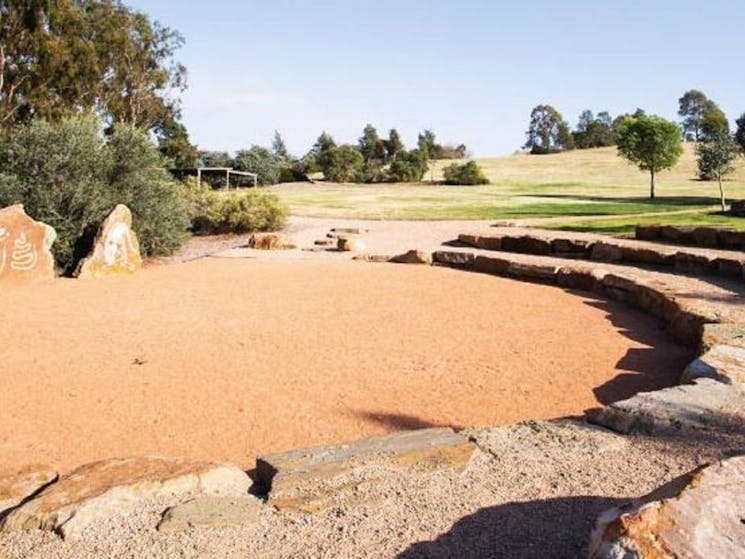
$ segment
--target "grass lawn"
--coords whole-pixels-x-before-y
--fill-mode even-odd
[[[745,219],[727,216],[717,213],[705,212],[690,214],[670,214],[662,216],[650,216],[629,218],[568,221],[556,224],[546,224],[541,226],[548,229],[588,232],[622,236],[634,236],[635,225],[650,225],[659,224],[689,226],[708,226],[727,227],[745,231]]]
[[[617,156],[615,148],[605,148],[539,156],[518,154],[506,157],[477,159],[492,183],[481,186],[448,186],[427,184],[361,185],[297,183],[270,187],[289,207],[293,215],[324,217],[374,219],[501,219],[539,217],[623,215],[692,210],[706,211],[718,203],[717,184],[695,180],[695,155],[692,146],[687,146],[681,161],[672,171],[660,173],[657,180],[658,200],[652,201],[647,198],[649,177]],[[725,184],[729,198],[745,198],[745,162],[740,162],[737,171]],[[432,170],[426,177],[438,180],[446,162],[433,162]]]

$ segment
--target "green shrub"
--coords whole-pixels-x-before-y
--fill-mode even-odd
[[[165,171],[157,148],[145,133],[125,126],[115,126],[111,137],[107,140],[101,135],[101,122],[93,116],[75,116],[53,124],[42,120],[36,120],[5,135],[0,140],[0,207],[22,202],[29,215],[54,227],[57,233],[57,240],[52,248],[57,265],[67,272],[72,271],[89,246],[79,242],[81,237],[90,238],[106,215],[119,203],[127,204],[133,212],[134,226],[146,255],[167,254],[179,247],[189,222],[181,187]]]
[[[414,149],[409,151],[399,151],[391,163],[388,170],[387,179],[392,182],[416,182],[421,181],[428,168],[427,157],[418,149]]]
[[[452,164],[444,168],[444,183],[452,185],[473,185],[488,184],[489,180],[483,173],[478,164],[473,160],[463,164]]]
[[[283,227],[287,216],[287,209],[275,194],[254,190],[224,193],[216,192],[208,185],[197,186],[195,178],[188,178],[184,190],[192,221],[192,231],[199,235],[233,233],[241,233],[279,230]]]
[[[259,185],[270,185],[277,184],[280,180],[280,175],[283,164],[283,160],[268,149],[263,147],[254,145],[250,149],[238,151],[234,159],[234,165],[236,170],[255,173],[258,175],[257,181]]]
[[[331,147],[324,152],[324,156],[319,162],[326,181],[335,182],[362,182],[363,176],[364,159],[361,153],[351,145],[343,145],[338,147]]]

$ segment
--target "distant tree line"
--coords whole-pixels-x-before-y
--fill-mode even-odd
[[[638,165],[640,169],[650,173],[650,197],[655,198],[655,174],[675,165],[683,152],[682,141],[696,142],[698,175],[701,180],[717,180],[719,187],[722,211],[726,204],[722,181],[725,176],[733,172],[736,159],[745,152],[745,112],[736,121],[736,131],[732,133],[728,119],[718,105],[699,90],[692,89],[684,93],[678,100],[678,115],[682,118],[679,124],[654,115],[646,115],[642,109],[613,118],[604,110],[595,115],[589,109],[582,112],[575,130],[571,130],[567,122],[558,110],[547,104],[537,105],[531,112],[525,147],[532,154],[545,154],[577,149],[585,149],[617,145],[621,156]]]
[[[434,131],[428,129],[419,134],[416,148],[407,149],[396,129],[392,129],[382,138],[373,124],[366,124],[356,144],[338,144],[330,134],[324,131],[305,155],[297,157],[290,154],[281,135],[276,130],[271,148],[255,145],[247,149],[237,151],[233,157],[228,152],[198,151],[196,164],[207,167],[229,167],[258,174],[258,183],[263,186],[283,182],[306,181],[311,174],[322,173],[325,181],[355,183],[410,182],[422,181],[432,159],[464,159],[469,155],[465,144],[455,146],[438,144]],[[223,180],[216,176],[213,181]]]

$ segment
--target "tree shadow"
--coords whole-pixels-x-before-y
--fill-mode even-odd
[[[564,497],[523,502],[511,502],[492,507],[483,508],[458,520],[448,531],[433,540],[415,543],[398,555],[396,559],[442,558],[457,557],[463,559],[498,558],[574,558],[586,556],[589,537],[594,521],[604,511],[629,500],[591,496],[568,496]]]

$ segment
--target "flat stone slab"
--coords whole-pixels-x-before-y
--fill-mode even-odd
[[[264,505],[262,501],[250,495],[235,497],[203,496],[169,508],[165,512],[157,528],[160,532],[174,532],[197,528],[224,528],[247,525],[256,522]]]
[[[389,262],[395,263],[412,264],[431,264],[431,254],[421,250],[410,250],[406,252],[389,258]]]
[[[589,555],[591,559],[646,558],[725,558],[745,557],[745,523],[742,518],[745,507],[745,455],[722,461],[690,473],[656,490],[646,497],[607,511],[598,518],[591,536]]]
[[[0,518],[7,511],[19,505],[26,499],[57,479],[58,475],[56,471],[47,465],[29,465],[17,470],[0,470]]]
[[[710,378],[724,383],[745,386],[745,348],[726,345],[717,345],[706,353],[689,364],[684,371],[681,382],[689,382],[699,378]]]
[[[50,280],[55,277],[54,259],[50,249],[56,238],[56,231],[48,225],[34,220],[26,214],[23,206],[19,204],[0,209],[0,285],[4,286]]]
[[[529,421],[511,425],[468,429],[467,434],[482,449],[496,456],[514,452],[527,459],[539,459],[545,457],[548,449],[558,447],[575,453],[594,454],[600,452],[620,451],[628,446],[628,439],[612,431],[578,420],[569,420],[564,419],[549,421]]]
[[[257,475],[259,482],[269,489],[268,502],[278,508],[313,512],[320,511],[333,506],[335,502],[354,500],[355,488],[361,485],[379,484],[384,485],[386,477],[404,469],[411,475],[421,474],[443,469],[463,471],[476,447],[465,436],[455,433],[451,428],[433,428],[400,432],[385,436],[368,438],[346,444],[302,449],[257,458]]]
[[[132,274],[142,268],[142,260],[137,236],[132,227],[132,214],[127,206],[119,204],[115,208],[99,227],[91,254],[80,262],[75,273],[76,277],[83,279]]]
[[[741,388],[706,378],[696,379],[693,384],[686,384],[651,392],[639,393],[629,399],[613,403],[601,409],[588,412],[588,420],[622,433],[663,433],[670,430],[703,429],[720,430],[726,432],[741,431],[745,426],[745,392]]]
[[[204,462],[156,457],[140,457],[136,458],[105,460],[84,465],[64,476],[56,483],[46,488],[34,498],[14,510],[5,518],[0,526],[1,531],[9,531],[39,529],[56,531],[66,538],[81,536],[92,522],[112,516],[142,500],[161,496],[197,493],[239,496],[247,494],[251,482],[246,473],[234,466]]]

